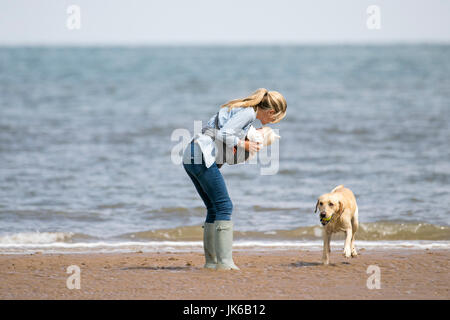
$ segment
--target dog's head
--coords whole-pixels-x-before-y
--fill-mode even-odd
[[[315,214],[319,209],[319,217],[322,224],[324,226],[329,223],[334,214],[341,214],[343,210],[343,205],[339,198],[336,194],[326,193],[328,194],[321,195],[318,200],[316,204]]]
[[[260,128],[256,129],[252,126],[248,129],[247,138],[251,141],[263,143],[262,144],[263,147],[269,146],[275,142],[276,140],[282,138],[277,134],[276,134],[272,128],[267,126],[264,126]]]

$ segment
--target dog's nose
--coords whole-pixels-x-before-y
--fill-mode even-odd
[[[326,216],[326,213],[320,213],[320,217],[323,218]]]

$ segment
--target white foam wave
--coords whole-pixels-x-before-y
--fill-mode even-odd
[[[91,242],[69,243],[60,242],[50,243],[0,243],[0,254],[11,254],[30,253],[38,251],[45,253],[85,253],[108,252],[134,252],[139,251],[146,252],[169,251],[173,252],[194,251],[201,252],[204,244],[200,241],[150,241],[148,242]],[[233,250],[247,250],[250,248],[256,250],[265,250],[269,249],[280,250],[290,250],[294,249],[305,250],[322,250],[322,241],[246,241],[242,240],[233,242]],[[450,241],[358,241],[358,247],[368,249],[450,249]],[[331,246],[336,250],[343,246],[342,241],[332,241]]]
[[[7,235],[0,236],[0,247],[7,245],[16,245],[39,244],[53,244],[69,240],[73,235],[73,233],[53,232],[25,232],[23,233],[18,233]]]

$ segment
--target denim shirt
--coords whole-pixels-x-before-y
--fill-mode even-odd
[[[244,139],[251,125],[256,119],[256,113],[253,107],[236,107],[228,111],[228,107],[224,107],[219,110],[219,113],[212,116],[206,125],[206,127],[215,128],[215,122],[217,114],[219,118],[218,121],[219,129],[216,134],[215,140],[219,143],[225,142],[228,147],[236,146],[240,139]],[[210,136],[199,133],[194,138],[201,148],[205,162],[206,167],[208,168],[216,161],[216,144]]]

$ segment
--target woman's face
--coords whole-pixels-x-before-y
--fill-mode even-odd
[[[258,108],[257,120],[258,119],[259,119],[263,125],[270,123],[275,120],[274,115],[273,117],[274,110],[272,109],[264,109]]]

